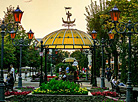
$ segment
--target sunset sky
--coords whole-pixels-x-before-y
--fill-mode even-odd
[[[76,18],[76,26],[72,28],[76,28],[85,32],[87,31],[86,28],[86,23],[87,23],[85,19],[84,13],[86,13],[85,9],[85,5],[86,6],[90,5],[91,1],[92,0],[0,0],[0,16],[1,20],[4,16],[3,10],[4,11],[6,11],[6,7],[10,6],[11,5],[16,8],[18,4],[20,8],[24,12],[21,23],[27,32],[28,32],[30,28],[31,28],[34,33],[36,38],[42,38],[46,35],[52,32],[63,28],[66,28],[62,26],[62,17],[63,17],[65,21],[67,19],[65,9],[64,7],[71,7],[73,8],[69,11],[72,13],[71,20],[75,20],[73,19]],[[32,2],[29,2],[30,1]]]

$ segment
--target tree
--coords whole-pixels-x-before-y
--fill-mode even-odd
[[[127,36],[122,36],[122,35],[115,32],[113,23],[111,22],[111,18],[109,12],[114,6],[116,4],[120,11],[122,11],[120,17],[119,22],[128,22],[129,18],[132,22],[137,22],[138,14],[138,2],[135,0],[128,1],[126,0],[113,0],[104,2],[104,0],[100,0],[100,6],[97,5],[95,1],[95,3],[91,2],[90,6],[86,7],[86,13],[87,11],[86,17],[88,32],[90,32],[94,29],[93,28],[98,32],[98,39],[102,39],[100,38],[102,37],[106,39],[107,39],[107,35],[110,30],[112,29],[112,30],[115,34],[115,39],[113,43],[112,41],[112,45],[109,51],[106,47],[106,52],[110,53],[114,56],[115,60],[114,62],[116,63],[114,65],[115,69],[115,73],[117,76],[118,70],[118,57],[119,55],[123,57],[120,57],[120,60],[122,60],[122,67],[121,65],[122,73],[124,73],[124,75],[126,71],[125,70],[127,67],[127,59],[128,51],[123,49],[129,49],[125,46],[127,43]],[[125,26],[121,24],[122,25],[117,24],[117,30],[124,30]],[[132,45],[134,45],[134,42],[137,37],[136,35],[133,35],[135,39],[132,39]],[[126,82],[124,81],[127,79],[126,75],[124,76],[121,74],[124,78],[122,78],[122,81]],[[123,38],[124,39],[125,39],[123,44],[120,44]],[[96,23],[94,22],[98,20],[98,22]],[[136,45],[138,44],[136,41]],[[135,63],[134,66],[136,65]],[[124,35],[126,35],[125,33]]]
[[[88,67],[87,64],[87,59],[85,55],[78,50],[74,51],[71,55],[71,57],[75,58],[78,62],[79,67],[80,69],[84,67]]]
[[[14,68],[19,68],[20,51],[19,49],[21,48],[18,46],[13,47],[15,46],[13,46],[12,41],[10,37],[10,34],[6,33],[4,39],[5,39],[4,42],[4,68],[10,67],[8,66],[11,64],[15,65],[14,66]],[[3,12],[5,13],[4,19],[5,25],[9,23],[9,22],[12,23],[14,23],[14,18],[12,12],[14,9],[14,7],[10,6],[8,8],[7,6],[7,11]],[[18,23],[18,30],[16,34],[15,40],[22,39],[20,38],[27,39],[28,39],[28,37],[26,33],[26,32],[22,26],[23,25],[19,25]],[[23,47],[22,52],[22,66],[26,66],[28,63],[27,57],[28,55],[28,49],[27,47]],[[10,24],[7,27],[7,28],[9,31],[13,29],[10,28],[13,26]],[[14,29],[15,30],[17,30],[16,26]],[[1,43],[1,38],[0,41]]]

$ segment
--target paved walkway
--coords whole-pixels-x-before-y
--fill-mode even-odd
[[[39,82],[31,82],[31,78],[29,77],[28,77],[26,81],[25,79],[25,73],[22,73],[22,86],[28,86],[39,87]],[[93,86],[89,83],[91,82],[83,82],[82,84],[82,88],[83,87],[91,88]],[[107,79],[105,79],[105,87],[107,87],[111,88],[111,86],[110,82],[107,81]],[[101,79],[99,76],[97,79],[97,86],[100,87],[101,85]],[[18,86],[18,77],[16,77],[15,87],[16,86]],[[6,79],[7,74],[4,74],[4,82]],[[138,90],[138,87],[133,87],[133,89]],[[29,74],[28,72],[27,76],[29,76]]]
[[[22,73],[22,86],[28,86],[37,87],[35,88],[39,87],[39,82],[31,82],[31,79],[32,78],[28,77],[26,81],[25,79],[25,73]],[[91,82],[82,82],[82,86],[80,87],[87,87],[85,88],[89,89],[93,86],[89,83]],[[105,79],[105,87],[109,87],[109,89],[111,89],[111,85],[110,82],[107,81],[107,79]],[[101,85],[101,79],[99,76],[97,79],[97,86],[100,87]],[[18,85],[18,78],[16,78],[16,81],[14,87],[17,87]],[[133,89],[138,91],[138,87],[133,87]],[[6,77],[6,74],[4,74],[4,81]],[[29,77],[29,73],[27,74]],[[137,99],[137,101],[138,101],[138,100]]]

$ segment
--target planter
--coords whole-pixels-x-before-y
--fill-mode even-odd
[[[11,102],[14,101],[22,102],[20,101],[24,102],[22,101],[31,102],[100,102],[105,98],[102,96],[96,96],[82,95],[53,95],[39,94],[29,94],[21,98],[21,96],[19,100],[18,97],[15,96],[15,97],[8,98],[7,101],[10,100]]]

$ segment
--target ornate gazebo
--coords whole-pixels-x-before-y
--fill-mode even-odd
[[[72,21],[71,22],[70,16],[72,16],[72,15],[69,11],[67,12],[66,13],[67,17],[67,21],[63,21],[65,20],[62,18],[63,24],[64,22],[63,26],[67,26],[69,28],[65,29],[62,29],[54,31],[51,33],[47,35],[43,38],[42,39],[37,45],[37,47],[41,48],[41,52],[43,48],[44,50],[45,48],[45,57],[46,55],[48,50],[46,49],[88,49],[92,48],[94,44],[93,43],[92,37],[88,34],[80,30],[76,29],[70,29],[70,26],[74,26],[75,19]],[[45,74],[47,75],[46,69],[47,65],[47,60],[45,60],[45,65],[46,63],[45,70]],[[46,76],[45,81],[47,81],[47,77]]]
[[[68,10],[66,13],[67,17],[67,21],[65,21],[62,17],[63,24],[64,22],[63,26],[68,27],[67,29],[63,29],[57,30],[47,35],[42,39],[44,47],[43,45],[43,48],[56,49],[88,49],[93,46],[93,41],[90,35],[82,31],[75,29],[70,29],[70,27],[76,25],[74,24],[75,20],[75,18],[72,22],[70,18],[72,15]],[[41,43],[39,41],[38,46],[39,48],[41,44]],[[65,9],[68,9],[66,6]]]

